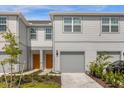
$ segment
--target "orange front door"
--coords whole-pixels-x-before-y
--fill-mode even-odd
[[[33,69],[40,69],[40,55],[38,54],[33,54]]]
[[[51,69],[53,66],[52,58],[52,54],[46,54],[46,69]]]

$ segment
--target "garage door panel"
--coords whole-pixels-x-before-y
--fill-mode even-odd
[[[110,61],[113,62],[114,62],[121,59],[121,55],[120,52],[106,52],[108,53],[106,54],[111,56]],[[100,53],[99,51],[98,54]]]
[[[114,53],[110,53],[108,54],[112,57],[111,60],[113,62],[121,59],[120,53],[118,52],[112,52]]]
[[[60,57],[61,63],[61,72],[72,72],[70,73],[79,72],[83,72],[84,70],[84,53],[82,52],[61,52],[61,59]]]

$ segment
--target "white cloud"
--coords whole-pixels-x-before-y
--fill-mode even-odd
[[[66,6],[60,5],[55,6],[57,5],[53,6],[55,5],[45,5],[47,6],[43,5],[21,5],[19,6],[0,6],[0,10],[3,11],[20,11],[26,13],[32,11],[30,10],[43,9],[47,9],[53,11],[83,11],[84,9],[87,10],[100,11],[106,8],[108,6],[102,5],[90,5],[92,6],[88,5],[89,6],[85,5],[79,6],[74,6],[66,5],[68,6],[64,5]]]
[[[21,12],[26,16],[31,19],[36,19],[43,18],[47,19],[49,18],[48,16],[48,12],[64,12],[71,11],[69,12],[79,11],[77,12],[82,11],[87,12],[91,11],[89,12],[93,11],[91,12],[101,11],[107,8],[109,6],[101,5],[85,5],[79,6],[81,5],[77,6],[79,5],[74,6],[68,5],[18,5],[20,6],[16,5],[1,5],[0,7],[0,11],[19,11]],[[41,13],[35,13],[36,10],[40,10],[38,11],[43,13],[39,14]],[[29,14],[32,13],[32,15]]]

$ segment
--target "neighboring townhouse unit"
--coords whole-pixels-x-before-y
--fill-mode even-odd
[[[53,52],[54,58],[53,56],[54,67],[54,71],[63,72],[84,72],[88,70],[88,66],[91,61],[95,60],[97,55],[101,52],[105,51],[109,52],[107,53],[112,56],[111,60],[113,61],[122,59],[123,61],[124,57],[124,13],[88,13],[76,12],[72,13],[65,12],[61,13],[50,13],[51,18],[53,26]]]
[[[0,32],[2,32],[7,31],[6,27],[8,27],[12,32],[16,34],[18,43],[23,52],[21,56],[20,56],[18,60],[23,63],[24,63],[25,67],[24,71],[25,70],[40,69],[43,71],[47,70],[45,69],[50,69],[55,72],[77,73],[82,72],[89,70],[89,66],[90,62],[96,59],[97,55],[102,52],[106,51],[110,55],[113,57],[110,59],[112,62],[116,60],[123,60],[124,58],[124,13],[94,13],[72,12],[50,13],[50,15],[51,21],[45,20],[32,20],[28,21],[24,18],[22,14],[18,12],[0,12]],[[2,60],[7,57],[8,57],[4,52],[2,49],[6,42],[0,37],[0,60]],[[19,65],[15,65],[15,71],[17,72],[21,70],[21,68]],[[9,72],[9,69],[7,64],[6,67],[6,71]],[[0,66],[0,73],[2,73],[2,70]]]
[[[30,33],[30,41],[31,41],[29,45],[29,46],[31,49],[31,63],[30,65],[31,69],[39,69],[43,70],[48,69],[52,69],[53,65],[53,61],[52,57],[53,57],[52,53],[53,55],[52,50],[52,26],[51,21],[29,21],[30,25],[29,29]]]
[[[24,70],[27,70],[27,63],[28,61],[27,56],[28,58],[27,53],[28,53],[27,46],[27,27],[28,23],[21,13],[19,12],[0,12],[0,32],[4,32],[8,31],[8,29],[13,33],[16,35],[16,39],[19,46],[22,51],[23,51],[21,57],[20,55],[18,60],[22,63],[24,64]],[[6,55],[2,48],[3,48],[4,45],[8,43],[6,42],[5,41],[0,35],[0,61],[3,60],[3,59],[8,57],[8,55]],[[16,72],[20,71],[22,67],[23,66],[17,65],[15,65],[14,70]],[[7,63],[5,67],[6,72],[10,72],[10,68]],[[3,71],[1,66],[0,69],[0,73],[4,72]]]

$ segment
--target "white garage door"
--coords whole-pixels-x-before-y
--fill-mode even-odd
[[[111,62],[113,62],[121,59],[121,57],[120,52],[108,52],[106,53],[112,57],[111,59],[110,57]],[[98,51],[98,53],[99,53],[99,52]]]
[[[61,57],[60,58],[61,62],[60,60],[61,66],[61,72],[68,73],[73,73],[84,72],[85,70],[85,66],[84,53],[82,52],[61,52]]]

